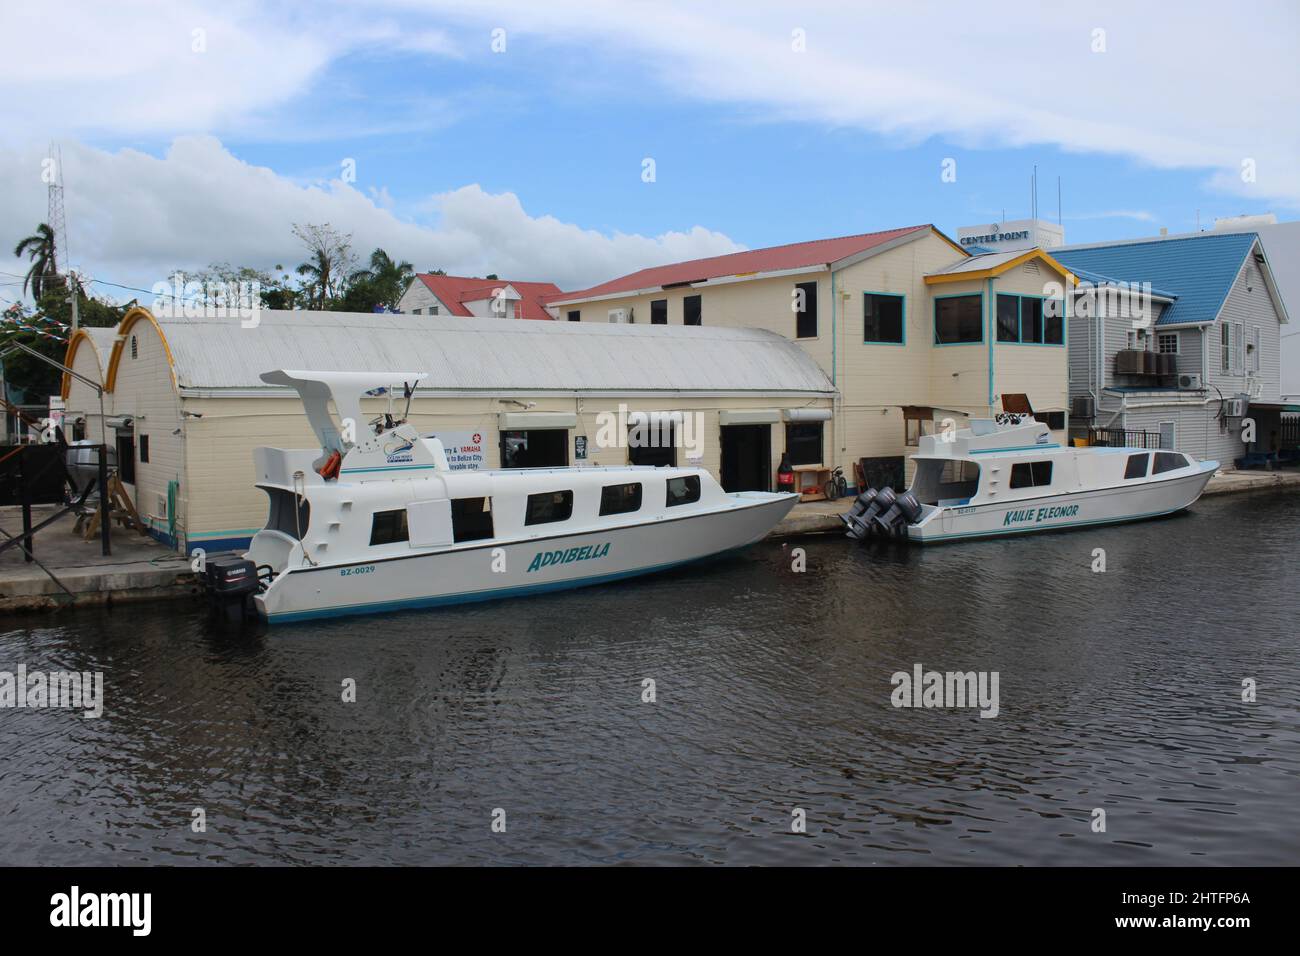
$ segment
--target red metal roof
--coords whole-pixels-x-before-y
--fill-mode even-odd
[[[549,282],[519,282],[500,279],[419,274],[418,277],[446,308],[449,314],[468,317],[473,313],[463,304],[491,298],[495,290],[509,285],[521,295],[522,318],[530,320],[551,320],[551,316],[544,308],[545,299],[560,293],[559,287]]]
[[[879,232],[781,245],[648,268],[583,290],[547,296],[546,301],[554,303],[578,299],[585,299],[733,276],[780,271],[827,264],[871,249],[910,234],[932,229],[932,225],[920,225]]]

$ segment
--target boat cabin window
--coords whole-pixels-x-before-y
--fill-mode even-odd
[[[1171,452],[1156,452],[1152,474],[1155,475],[1185,467],[1189,464],[1183,455]]]
[[[670,507],[697,502],[700,498],[700,478],[696,475],[687,475],[669,479],[667,483],[667,491],[666,506]]]
[[[278,531],[298,540],[309,528],[310,508],[308,500],[304,497],[300,498],[291,491],[280,489],[265,489],[270,499],[270,509],[266,526],[268,530]]]
[[[950,505],[965,504],[977,493],[979,477],[979,465],[973,461],[955,459],[947,460],[921,459],[918,463],[911,490],[919,502],[930,505]]]
[[[405,509],[400,509],[372,513],[372,530],[370,540],[371,546],[405,542],[409,540],[407,513]]]
[[[600,511],[601,516],[611,515],[635,512],[640,510],[642,501],[642,483],[636,482],[603,487],[602,491]]]
[[[568,520],[572,515],[573,495],[572,490],[565,490],[528,495],[525,524],[534,525]]]
[[[490,497],[451,499],[451,507],[453,530],[453,540],[457,543],[476,540],[488,539],[494,536]]]
[[[1010,482],[1010,488],[1040,487],[1050,485],[1052,474],[1052,461],[1038,461],[1013,464]]]
[[[1141,478],[1146,477],[1148,468],[1149,457],[1149,453],[1144,453],[1133,454],[1128,457],[1124,479],[1130,479]]]

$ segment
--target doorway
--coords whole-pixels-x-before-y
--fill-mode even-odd
[[[564,467],[568,465],[568,429],[531,429],[518,431],[504,431],[500,433],[502,468],[521,468]]]
[[[721,426],[721,478],[723,489],[727,492],[750,491],[771,491],[771,425],[731,425]]]

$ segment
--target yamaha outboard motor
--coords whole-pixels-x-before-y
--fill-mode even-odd
[[[227,624],[238,625],[253,611],[252,598],[259,590],[257,569],[252,561],[235,551],[208,556],[205,562],[203,574],[203,585],[212,610],[220,615]]]
[[[900,538],[905,537],[907,526],[917,521],[923,514],[922,506],[909,490],[898,496],[889,509],[874,515],[873,521],[878,531],[886,537]]]
[[[871,518],[881,507],[881,497],[882,493],[873,488],[869,488],[856,499],[853,507],[848,514],[842,516],[847,528],[847,536],[859,541],[864,541],[872,534]]]

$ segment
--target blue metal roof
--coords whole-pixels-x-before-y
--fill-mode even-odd
[[[1077,278],[1097,286],[1115,285],[1120,281],[1113,277],[1100,274],[1089,270],[1071,266],[1071,270]],[[1152,294],[1166,298],[1173,299],[1178,298],[1175,293],[1157,288],[1153,286],[1151,290]]]
[[[1182,238],[1129,242],[1073,249],[1053,249],[1049,254],[1078,275],[1085,271],[1101,277],[1133,283],[1150,282],[1153,293],[1177,298],[1160,317],[1157,326],[1190,323],[1208,323],[1215,320],[1248,253],[1258,238],[1256,233],[1213,233]]]

